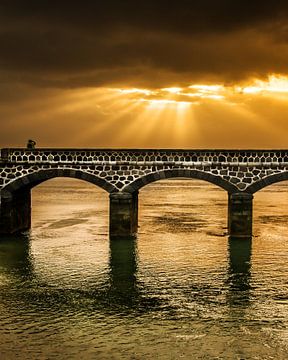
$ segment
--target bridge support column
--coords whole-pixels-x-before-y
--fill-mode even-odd
[[[31,225],[31,193],[30,189],[20,190],[22,191],[16,191],[12,193],[4,190],[1,194],[0,213],[0,234],[4,235],[8,235],[21,232],[30,229]]]
[[[138,191],[132,194],[130,193],[110,193],[110,237],[132,237],[136,236],[137,232],[138,224]]]
[[[228,207],[228,232],[230,237],[241,238],[252,238],[252,220],[253,216],[252,211],[253,195],[248,193],[233,193],[229,194]]]

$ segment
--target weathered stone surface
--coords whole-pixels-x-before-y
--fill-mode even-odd
[[[252,237],[252,206],[253,194],[245,193],[241,192],[243,193],[238,193],[230,194],[228,202],[228,228],[229,236],[233,238],[248,238]]]
[[[132,194],[123,192],[113,193],[110,194],[110,236],[116,238],[131,236],[131,237],[136,236],[137,232],[138,224],[138,193],[137,191]]]
[[[1,206],[1,226],[8,228],[13,222],[15,229],[28,227],[30,220],[19,220],[19,213],[31,215],[21,200],[20,193],[27,193],[35,186],[45,180],[61,176],[81,179],[101,187],[111,194],[112,218],[116,219],[117,210],[122,217],[123,223],[122,227],[127,233],[132,234],[136,228],[135,216],[138,201],[132,197],[128,207],[123,198],[116,203],[114,197],[117,193],[121,194],[125,193],[136,194],[141,187],[158,180],[174,177],[184,177],[205,180],[222,188],[230,194],[243,192],[251,194],[269,185],[279,181],[288,180],[288,150],[170,150],[161,150],[85,149],[37,149],[33,150],[21,149],[1,149],[0,170],[0,183],[1,199],[5,198],[4,194],[10,193],[14,201],[10,200],[10,205],[3,200]],[[9,226],[4,225],[3,218],[9,212],[13,218]],[[134,215],[128,216],[130,210]],[[17,212],[13,207],[18,206]],[[19,226],[15,225],[18,220]]]
[[[22,177],[22,184],[29,182],[31,187],[38,182],[39,177],[41,181],[57,176],[63,176],[80,178],[105,188],[108,192],[134,190],[154,180],[163,179],[171,177],[193,177],[212,182],[228,191],[245,191],[252,193],[271,183],[288,179],[287,173],[288,151],[257,150],[198,150],[140,150],[78,149],[37,149],[33,150],[21,149],[1,149],[0,176],[0,189],[10,185],[12,190],[20,187],[13,184]]]

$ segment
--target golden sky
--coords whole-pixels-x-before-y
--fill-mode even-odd
[[[0,147],[24,146],[28,138],[36,139],[38,147],[208,148],[288,148],[288,5],[283,1],[268,2],[256,0],[252,1],[204,0],[200,1],[180,0],[175,3],[161,0],[155,1],[110,0],[100,1],[69,1],[53,2],[46,0],[37,1],[3,0],[0,4],[0,118],[1,124]]]

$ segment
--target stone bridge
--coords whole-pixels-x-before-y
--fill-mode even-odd
[[[177,177],[199,179],[207,181],[216,185],[227,191],[228,195],[228,231],[231,237],[252,237],[252,209],[253,193],[273,183],[288,179],[288,150],[188,150],[122,149],[40,149],[6,148],[1,150],[0,169],[0,234],[11,234],[29,229],[31,221],[31,189],[35,186],[46,180],[57,177],[67,177],[81,179],[99,186],[110,193],[110,236],[133,236],[137,233],[138,221],[138,191],[145,185],[161,179]]]

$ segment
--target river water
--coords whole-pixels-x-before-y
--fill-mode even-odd
[[[287,244],[288,216],[288,182],[276,184],[256,194],[254,200],[254,236],[252,241],[229,241],[226,235],[227,209],[227,194],[221,189],[202,181],[180,179],[160,181],[142,188],[139,195],[139,235],[136,241],[123,240],[108,242],[108,194],[93,185],[70,179],[53,179],[33,188],[32,232],[24,236],[0,240],[0,359],[231,359],[288,359],[288,248]]]

